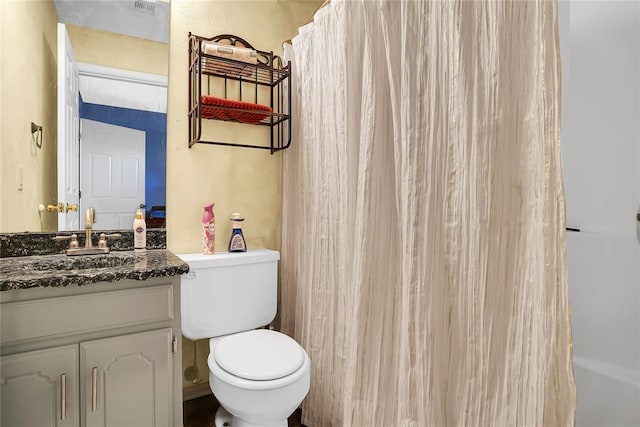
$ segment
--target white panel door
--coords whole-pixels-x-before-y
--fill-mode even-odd
[[[57,81],[58,85],[57,118],[57,169],[57,184],[58,202],[68,205],[78,205],[79,201],[79,80],[78,68],[74,56],[72,47],[64,24],[58,23],[57,29],[58,59]],[[58,231],[80,229],[79,218],[79,212],[70,211],[65,213],[58,213]]]
[[[95,230],[116,229],[131,229],[136,210],[140,205],[145,203],[145,144],[146,132],[89,120],[81,119],[80,182],[81,193],[80,206],[83,213],[86,208],[93,207],[96,212]],[[84,227],[84,216],[81,217],[81,227]]]

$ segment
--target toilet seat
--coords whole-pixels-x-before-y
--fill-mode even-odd
[[[306,354],[297,342],[285,334],[264,329],[259,329],[226,336],[219,341],[212,352],[213,359],[220,368],[232,376],[249,381],[271,381],[286,377],[299,370],[304,365]]]

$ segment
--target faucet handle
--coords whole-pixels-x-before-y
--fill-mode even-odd
[[[74,249],[79,247],[78,239],[76,234],[72,234],[67,236],[61,235],[53,237],[52,240],[58,241],[63,240],[69,240],[69,247],[70,249]]]
[[[110,234],[100,233],[99,238],[98,247],[103,248],[109,247],[107,245],[107,238],[116,239],[121,237],[122,235],[119,233],[114,233]]]

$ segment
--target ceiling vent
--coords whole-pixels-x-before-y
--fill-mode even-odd
[[[156,15],[156,4],[154,0],[130,0],[130,9],[140,12],[152,15]]]

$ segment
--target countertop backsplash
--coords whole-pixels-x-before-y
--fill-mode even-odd
[[[44,232],[4,233],[0,233],[0,258],[47,255],[63,254],[68,247],[69,243],[67,240],[57,241],[52,238],[58,235],[64,235],[77,234],[80,247],[84,246],[85,234],[83,230],[72,232]],[[134,249],[133,242],[133,230],[94,230],[92,234],[93,246],[97,246],[100,234],[120,233],[122,237],[115,239],[108,239],[108,245],[112,251],[129,251]],[[160,228],[158,229],[147,229],[147,249],[151,250],[158,249],[166,249],[166,229]]]

